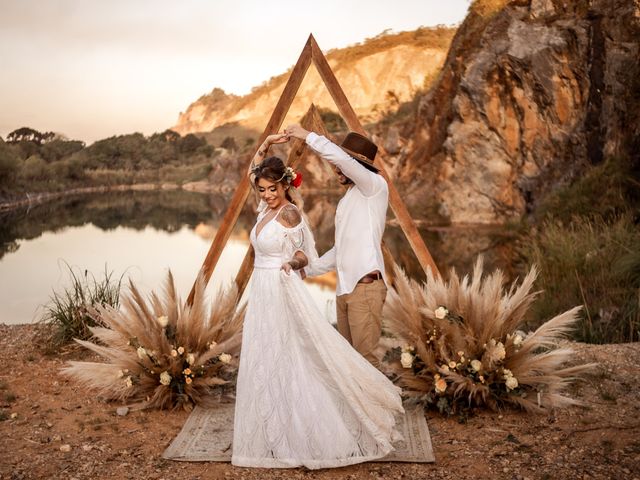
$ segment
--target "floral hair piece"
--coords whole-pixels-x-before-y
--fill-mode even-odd
[[[285,172],[281,178],[278,181],[286,180],[287,183],[295,188],[297,188],[301,185],[302,181],[302,173],[296,171],[290,167],[286,167]]]

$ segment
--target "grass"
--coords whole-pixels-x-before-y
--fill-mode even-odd
[[[87,307],[98,305],[108,305],[118,308],[120,289],[123,276],[116,280],[112,278],[113,272],[107,272],[106,265],[103,279],[97,280],[94,275],[86,270],[82,273],[75,272],[67,263],[71,284],[62,293],[54,292],[47,307],[42,322],[51,327],[46,349],[50,353],[55,352],[74,338],[87,339],[92,335],[88,327],[96,326],[96,321],[87,314]]]
[[[526,264],[537,263],[541,272],[537,286],[544,290],[542,300],[534,305],[532,319],[534,325],[551,315],[576,305],[584,305],[581,320],[575,334],[577,340],[593,343],[630,342],[640,340],[640,230],[629,213],[608,221],[600,217],[591,218],[575,217],[569,225],[559,221],[548,221],[542,224],[538,232],[532,235],[520,249]]]
[[[536,215],[537,219],[553,219],[568,223],[576,216],[592,218],[597,217],[609,219],[629,210],[633,216],[640,213],[640,173],[631,161],[621,158],[609,158],[603,164],[590,168],[572,184],[556,190],[545,198],[537,209]]]

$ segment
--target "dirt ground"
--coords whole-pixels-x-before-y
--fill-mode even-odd
[[[481,412],[463,422],[458,418],[444,418],[433,412],[426,413],[436,456],[436,464],[370,463],[329,470],[311,471],[304,469],[278,470],[236,468],[227,463],[189,463],[169,461],[161,458],[162,453],[179,431],[189,415],[185,412],[136,411],[122,417],[116,414],[117,404],[104,402],[59,374],[60,367],[69,359],[88,358],[89,354],[73,348],[54,358],[42,355],[33,339],[34,326],[0,326],[0,479],[62,478],[67,479],[121,478],[126,479],[305,479],[481,479],[640,479],[640,344],[598,345],[571,344],[579,361],[600,363],[597,372],[575,385],[571,393],[586,405],[540,415],[528,415],[518,411]]]

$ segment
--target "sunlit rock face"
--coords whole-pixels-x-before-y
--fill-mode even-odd
[[[379,37],[363,44],[326,53],[329,63],[355,111],[363,122],[378,120],[382,115],[399,102],[410,101],[431,77],[437,74],[444,62],[450,41],[456,29],[452,28],[436,28]],[[261,132],[266,125],[289,77],[287,72],[254,89],[252,93],[242,97],[229,95],[217,88],[193,103],[180,116],[174,130],[182,134],[209,131],[224,124],[236,122],[244,127]],[[319,107],[336,111],[335,105],[313,64],[309,69],[289,112],[287,121],[299,121],[312,103]]]
[[[546,0],[499,2],[476,1],[455,37],[441,75],[432,89],[422,97],[416,117],[403,125],[401,136],[406,142],[390,160],[402,183],[407,184],[407,200],[414,215],[434,221],[458,223],[487,223],[504,222],[535,208],[536,202],[560,183],[573,179],[589,164],[596,164],[613,155],[637,156],[640,125],[640,47],[640,4],[631,0],[572,1]],[[390,130],[381,139],[395,146],[397,133]]]

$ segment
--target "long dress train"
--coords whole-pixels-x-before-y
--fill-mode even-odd
[[[239,466],[282,468],[304,466],[312,469],[343,466],[384,457],[393,449],[392,441],[396,436],[394,415],[403,411],[399,389],[357,352],[323,317],[297,272],[287,275],[280,267],[297,250],[303,250],[310,258],[317,258],[312,235],[304,220],[296,227],[286,228],[275,218],[262,226],[257,237],[255,225],[250,235],[255,251],[255,264],[244,327],[237,386],[232,463]],[[258,217],[257,226],[265,215],[263,211]]]

